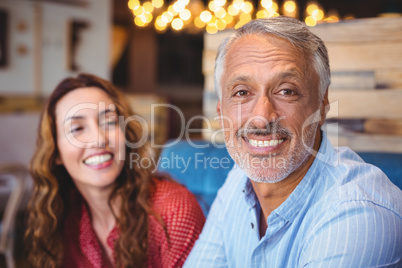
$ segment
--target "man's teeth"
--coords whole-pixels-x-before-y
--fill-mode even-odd
[[[110,160],[111,158],[112,160],[112,155],[110,154],[103,154],[101,155],[96,155],[88,158],[83,162],[86,164],[90,165],[94,165],[101,164]]]
[[[275,146],[283,142],[284,140],[285,139],[273,140],[258,140],[248,139],[249,143],[253,146],[258,147],[264,147]]]

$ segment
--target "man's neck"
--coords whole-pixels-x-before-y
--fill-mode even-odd
[[[268,228],[267,221],[268,216],[287,199],[297,186],[304,177],[308,171],[314,161],[315,157],[312,154],[298,169],[291,173],[288,177],[281,181],[276,183],[265,183],[257,182],[250,180],[261,207],[260,222],[260,238],[264,235],[267,228]],[[321,132],[318,132],[315,140],[313,148],[318,151],[322,139]]]

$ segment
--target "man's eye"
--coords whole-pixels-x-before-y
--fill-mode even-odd
[[[235,96],[238,96],[243,97],[241,96],[245,96],[249,93],[245,90],[240,90],[236,92]]]
[[[293,90],[289,89],[284,89],[280,91],[280,94],[288,96],[295,95],[295,92]]]

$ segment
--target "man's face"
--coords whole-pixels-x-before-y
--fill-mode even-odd
[[[255,181],[272,183],[281,181],[297,170],[312,157],[306,147],[312,148],[314,144],[319,144],[320,136],[319,127],[324,122],[324,118],[313,124],[309,124],[307,119],[316,112],[324,116],[324,105],[320,105],[317,74],[309,67],[312,63],[306,61],[307,57],[290,43],[282,39],[271,36],[265,37],[254,35],[248,35],[235,42],[228,51],[221,80],[222,97],[216,109],[222,116],[221,124],[224,129],[225,143],[230,154],[235,161],[245,172],[249,178]]]

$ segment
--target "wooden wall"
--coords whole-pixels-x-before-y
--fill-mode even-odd
[[[324,40],[329,52],[332,80],[329,93],[331,109],[327,117],[327,123],[324,127],[334,146],[348,146],[357,151],[386,152],[393,152],[402,153],[402,18],[373,18],[367,19],[351,20],[333,24],[321,24],[310,29]],[[219,129],[219,122],[216,117],[216,108],[217,98],[214,92],[213,79],[214,63],[217,49],[222,39],[231,34],[233,30],[228,30],[214,35],[204,34],[203,71],[205,79],[203,108],[205,116],[212,121],[212,130],[204,132],[204,139],[217,139],[216,136],[211,137],[213,130]]]

